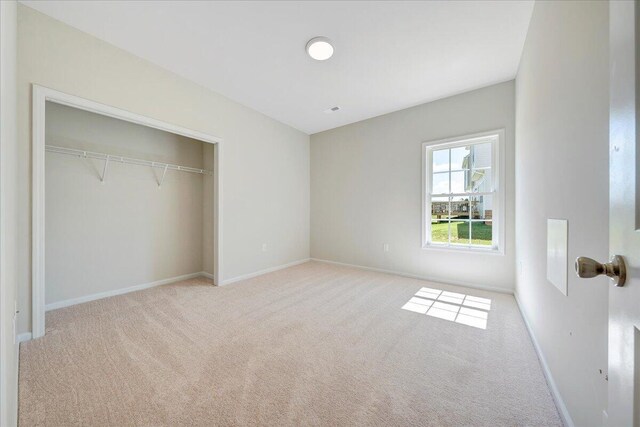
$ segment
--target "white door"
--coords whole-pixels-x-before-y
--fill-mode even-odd
[[[636,62],[640,57],[637,52],[640,35],[636,35],[637,26],[638,3],[634,1],[611,1],[610,6],[610,206],[610,255],[622,255],[626,262],[627,274],[626,283],[621,287],[611,286],[609,294],[609,343],[608,422],[609,426],[640,426],[640,187],[640,177],[639,173],[640,152],[638,148],[638,95],[636,82],[640,82]]]

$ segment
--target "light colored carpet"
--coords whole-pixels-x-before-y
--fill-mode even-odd
[[[20,345],[20,426],[50,426],[275,425],[556,426],[561,424],[533,348],[512,296],[437,284],[389,275],[311,262],[224,287],[213,287],[205,280],[192,280],[47,312],[47,334],[42,338]],[[440,303],[450,297],[453,306],[471,307],[476,302],[480,312],[488,313],[486,327],[469,326],[459,312],[456,319],[439,310],[424,313],[439,295]],[[480,299],[458,297],[428,290],[414,297],[424,287],[490,299],[488,306]]]

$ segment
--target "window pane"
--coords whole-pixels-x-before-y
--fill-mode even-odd
[[[470,147],[460,147],[451,149],[451,170],[455,170],[470,169]]]
[[[466,176],[470,174],[467,172],[451,172],[451,193],[462,193],[466,192],[465,189]]]
[[[491,167],[492,149],[492,143],[473,144],[471,151],[471,168],[479,169]]]
[[[451,225],[451,244],[458,244],[469,245],[469,221],[465,219],[460,219],[458,220],[452,220]]]
[[[472,221],[471,224],[472,240],[472,244],[477,245],[483,245],[488,246],[492,245],[492,237],[493,233],[492,226],[492,221],[486,220],[488,221]]]
[[[432,172],[436,172],[449,171],[449,152],[448,148],[443,150],[438,150],[432,152],[433,161]]]
[[[434,197],[431,201],[431,241],[437,243],[448,243],[449,239],[449,219],[450,215],[449,208],[450,205],[448,197]]]
[[[469,197],[465,197],[459,196],[461,197],[453,197],[451,201],[451,214],[452,218],[457,219],[468,219],[470,210],[469,201]]]
[[[439,221],[432,222],[431,229],[431,241],[435,243],[448,243],[449,225],[449,220],[443,220]]]
[[[492,176],[491,169],[473,169],[469,176],[467,191],[470,192],[492,192]]]
[[[492,196],[473,196],[470,203],[471,215],[471,219],[492,219]]]
[[[433,197],[431,203],[431,214],[432,220],[437,220],[448,219],[450,215],[449,206],[450,206],[448,197]]]
[[[434,243],[449,243],[449,220],[439,221],[431,224],[431,241]]]
[[[434,173],[432,176],[432,191],[431,189],[432,194],[449,194],[449,175],[448,171],[443,173]]]

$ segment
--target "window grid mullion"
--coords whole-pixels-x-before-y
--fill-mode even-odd
[[[451,245],[451,222],[452,202],[452,198],[453,197],[449,196],[448,201],[448,213],[447,217],[448,221],[448,244]],[[449,161],[448,162],[448,168],[449,192],[451,195],[452,191],[451,182],[451,149],[449,149],[448,152]]]
[[[492,190],[495,192],[497,188],[496,181],[500,185],[505,185],[502,183],[500,183],[498,174],[493,172],[495,170],[496,164],[499,160],[499,155],[498,150],[499,146],[497,141],[492,141],[492,156],[491,160],[492,174]],[[492,229],[492,247],[497,249],[498,245],[498,240],[499,238],[498,233],[495,232],[494,221],[493,222],[494,217],[492,213],[491,223]],[[501,201],[499,196],[496,194],[497,197],[492,198],[492,203],[497,204],[499,212],[506,208],[500,204]],[[504,225],[500,222],[497,227],[501,227]]]
[[[491,196],[496,194],[496,191],[492,191],[490,192],[478,192],[474,193],[470,192],[460,193],[439,193],[429,194],[433,197],[462,197],[483,196]]]

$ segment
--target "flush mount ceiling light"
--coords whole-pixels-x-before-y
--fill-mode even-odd
[[[326,37],[315,37],[308,41],[306,46],[306,50],[309,56],[314,59],[319,61],[323,61],[328,59],[332,56],[334,52],[334,48],[331,42],[331,40]]]

